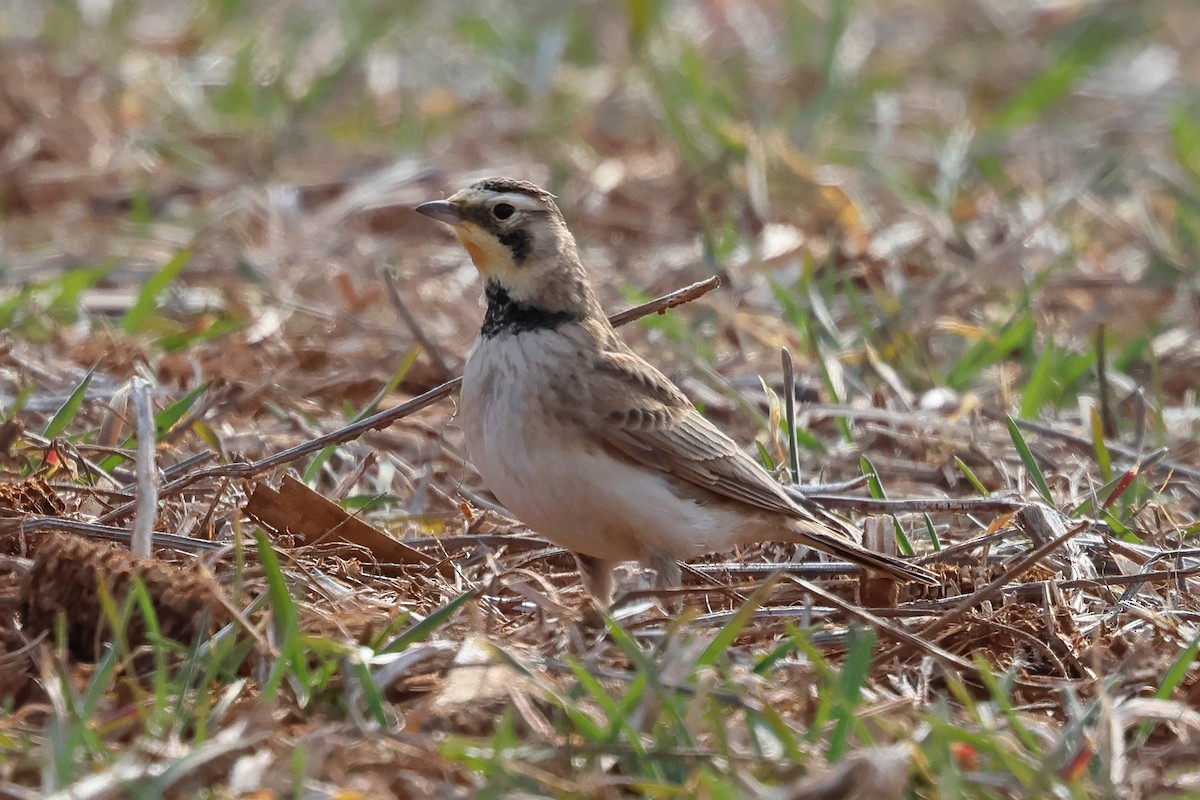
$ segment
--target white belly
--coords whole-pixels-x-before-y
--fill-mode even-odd
[[[540,534],[569,550],[608,560],[645,560],[654,553],[684,558],[729,547],[736,541],[740,519],[723,504],[704,504],[677,496],[666,478],[652,469],[613,457],[586,439],[580,429],[563,427],[543,412],[549,383],[570,378],[544,367],[546,363],[563,363],[549,353],[550,348],[570,346],[568,339],[551,334],[533,334],[479,341],[469,358],[464,378],[461,415],[472,459],[489,489],[512,514]]]

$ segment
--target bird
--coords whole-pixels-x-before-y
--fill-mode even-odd
[[[473,183],[446,198],[418,204],[414,211],[450,226],[481,276],[487,310],[465,364],[458,415],[471,460],[489,490],[516,519],[574,555],[584,590],[605,608],[613,603],[616,565],[634,560],[656,572],[660,587],[680,584],[679,561],[756,542],[795,541],[903,582],[938,583],[934,573],[894,556],[864,548],[794,497],[734,441],[698,412],[681,389],[622,340],[606,316],[553,194],[525,180],[493,176]]]

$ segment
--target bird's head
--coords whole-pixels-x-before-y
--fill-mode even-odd
[[[581,271],[574,241],[551,194],[529,182],[506,178],[487,178],[458,191],[447,199],[423,203],[415,208],[419,213],[450,225],[485,281],[498,284],[515,300],[528,303],[541,299],[561,278],[564,272]]]

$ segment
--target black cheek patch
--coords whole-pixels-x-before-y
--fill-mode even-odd
[[[513,257],[514,263],[519,264],[527,258],[532,249],[532,237],[528,232],[522,229],[516,229],[498,235],[499,241],[509,249]]]

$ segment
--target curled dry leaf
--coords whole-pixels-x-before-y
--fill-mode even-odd
[[[299,535],[307,545],[347,542],[368,549],[385,571],[391,571],[386,565],[433,566],[439,563],[437,559],[396,540],[345,511],[339,506],[291,477],[285,477],[277,491],[262,483],[256,484],[244,509],[251,518],[274,531]]]

